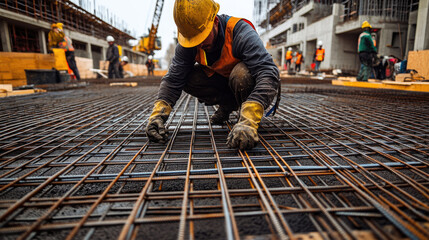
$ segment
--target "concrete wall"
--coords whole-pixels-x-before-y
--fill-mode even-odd
[[[414,50],[420,50],[429,49],[429,0],[420,0],[419,3],[418,16],[416,30],[415,41]]]
[[[357,19],[344,22],[341,17],[344,13],[344,6],[341,4],[333,4],[330,10],[324,5],[317,4],[311,2],[299,10],[289,19],[270,31],[261,35],[261,39],[266,43],[272,38],[288,33],[286,42],[276,45],[277,52],[274,56],[284,65],[284,48],[294,47],[294,50],[302,49],[306,61],[304,67],[309,69],[315,50],[316,41],[322,41],[325,49],[325,60],[321,65],[321,69],[334,69],[338,68],[346,70],[357,71],[360,66],[357,49],[358,37],[362,30],[361,25],[363,21],[369,21],[374,29],[378,29],[377,44],[378,53],[381,55],[393,55],[404,60],[407,49],[407,44],[408,24],[388,23],[382,17],[374,16],[359,16]],[[293,24],[304,23],[305,29],[292,33]],[[325,17],[320,17],[326,15],[327,12],[332,13]]]
[[[406,48],[405,52],[408,53],[408,52],[413,50],[414,49],[415,41],[416,29],[417,23],[418,11],[414,11],[409,14],[408,28],[407,35],[406,44]]]

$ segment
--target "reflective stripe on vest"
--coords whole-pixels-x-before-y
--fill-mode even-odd
[[[302,55],[301,54],[297,54],[296,59],[295,65],[296,64],[301,64],[302,60]]]
[[[358,43],[357,48],[359,53],[359,48],[361,40],[362,37],[364,36],[368,36],[368,35],[372,37],[369,33],[365,32],[362,32],[359,36],[358,41]],[[373,38],[374,47],[375,46],[375,42]]]
[[[292,59],[293,55],[292,57],[292,51],[287,51],[286,54],[286,60],[288,60]]]
[[[73,46],[72,47],[72,43],[71,39],[66,36],[65,36],[63,41],[58,44],[60,48],[64,49],[66,51],[73,51],[75,50]]]
[[[203,69],[207,76],[211,77],[215,72],[225,77],[229,77],[232,71],[236,64],[242,61],[234,57],[232,52],[233,32],[235,25],[243,18],[230,17],[227,22],[225,33],[225,39],[224,43],[220,57],[216,62],[211,65],[213,66],[208,66],[206,55],[205,51],[198,46],[197,49],[196,62],[206,67],[203,68]],[[251,22],[245,19],[242,20],[250,24],[255,30],[255,28]]]
[[[316,61],[323,61],[324,59],[324,57],[325,49],[317,49],[316,52]]]

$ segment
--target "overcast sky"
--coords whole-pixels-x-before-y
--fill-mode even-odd
[[[103,5],[116,14],[120,18],[121,18],[127,23],[131,30],[135,30],[138,37],[144,34],[147,34],[152,22],[152,18],[155,8],[156,0],[96,0],[96,5]],[[174,41],[175,34],[177,30],[173,17],[173,12],[174,0],[164,0],[164,5],[157,35],[161,37],[162,41],[162,50],[156,51],[155,58],[163,58],[166,50],[170,43]],[[219,14],[225,14],[237,17],[243,17],[253,22],[253,0],[214,0],[220,4]]]

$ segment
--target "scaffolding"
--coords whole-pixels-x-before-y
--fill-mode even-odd
[[[341,2],[344,6],[344,15],[341,16],[346,20],[351,20],[356,18],[360,15],[373,16],[378,16],[382,18],[384,22],[396,22],[407,23],[408,21],[409,12],[416,10],[416,5],[418,8],[418,0],[373,0],[369,1],[357,0],[345,0]]]
[[[135,39],[134,37],[123,31],[114,27],[105,21],[70,1],[60,0],[37,0],[39,1],[31,0],[0,0],[0,8],[30,17],[50,23],[58,22],[62,22],[67,29],[85,34],[86,35],[92,36],[103,39],[108,35],[114,36],[118,44],[125,45],[129,39]]]
[[[373,0],[369,1],[357,0],[345,0],[341,1],[331,0],[320,0],[316,1],[306,0],[280,0],[274,7],[270,9],[268,17],[260,23],[260,27],[267,27],[267,20],[269,17],[269,24],[274,27],[291,18],[294,13],[311,2],[321,5],[328,6],[338,2],[344,6],[344,14],[341,16],[344,21],[356,19],[359,16],[380,16],[386,22],[408,22],[408,18],[409,12],[416,10],[418,6],[418,0]]]

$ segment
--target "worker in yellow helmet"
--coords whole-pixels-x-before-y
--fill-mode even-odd
[[[160,142],[166,142],[168,137],[165,125],[171,111],[183,90],[188,93],[198,98],[198,100],[206,105],[219,105],[216,111],[210,118],[211,124],[221,124],[228,120],[231,113],[240,107],[240,118],[229,134],[227,140],[227,145],[232,148],[247,149],[253,148],[259,142],[257,130],[265,109],[269,107],[278,92],[279,86],[279,71],[272,58],[265,48],[252,23],[245,19],[217,14],[220,8],[219,4],[212,0],[176,0],[173,11],[174,19],[178,29],[178,43],[176,47],[175,54],[167,74],[163,77],[160,87],[158,97],[147,125],[146,132],[151,141]]]
[[[360,34],[358,42],[358,48],[359,58],[361,63],[361,67],[359,73],[357,77],[357,81],[368,81],[372,68],[372,62],[374,57],[376,57],[376,53],[377,51],[375,46],[371,35],[370,32],[372,28],[368,21],[364,21],[361,28],[363,32]]]
[[[48,46],[50,53],[52,50],[52,48],[56,48],[60,47],[57,45],[62,41],[63,41],[65,35],[62,29],[58,28],[57,23],[53,23],[52,25],[51,23],[51,29],[49,33],[48,34]]]

